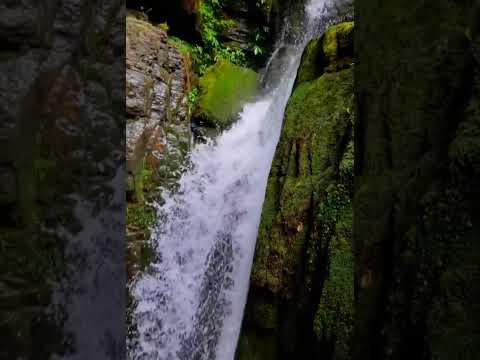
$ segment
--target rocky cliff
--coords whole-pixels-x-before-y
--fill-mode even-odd
[[[407,7],[403,1],[356,1],[356,105],[357,109],[355,163],[355,218],[354,222],[356,305],[355,359],[477,359],[480,353],[479,316],[480,282],[478,269],[480,249],[479,187],[480,161],[480,64],[479,1],[426,1]]]
[[[139,13],[131,13],[127,18],[126,49],[126,109],[127,123],[126,127],[127,143],[127,199],[129,203],[127,214],[127,224],[130,253],[136,260],[128,263],[133,266],[137,266],[146,250],[141,242],[148,238],[148,230],[155,220],[154,210],[147,204],[153,200],[158,200],[160,189],[166,189],[174,186],[182,172],[185,158],[192,142],[188,94],[191,89],[191,63],[189,58],[170,42],[165,30],[148,22],[145,16]]]
[[[262,215],[251,279],[251,284],[242,335],[237,356],[241,359],[311,359],[348,358],[353,321],[353,257],[351,247],[353,176],[353,23],[342,23],[332,27],[320,38],[311,42],[304,53],[295,88],[287,107],[282,134],[271,169]]]
[[[168,26],[170,35],[188,42],[205,47],[219,47],[229,53],[227,57],[236,56],[238,52],[242,53],[240,62],[244,62],[255,69],[263,67],[279,34],[283,30],[285,16],[298,15],[291,25],[296,27],[302,21],[304,0],[228,0],[224,1],[208,0],[187,0],[169,1],[143,0],[127,0],[127,8],[144,12],[152,23],[162,23]],[[343,3],[351,0],[342,0]]]

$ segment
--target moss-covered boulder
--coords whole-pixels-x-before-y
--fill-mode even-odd
[[[283,130],[270,173],[260,226],[251,278],[251,285],[243,330],[238,352],[239,360],[254,359],[258,360],[291,358],[308,359],[348,359],[350,354],[350,338],[353,327],[353,256],[351,248],[352,235],[353,153],[353,70],[351,66],[338,71],[322,68],[311,73],[314,80],[298,81],[286,110]],[[333,29],[348,28],[354,24],[339,24]],[[338,61],[351,65],[351,59],[347,61],[339,56]],[[308,65],[305,61],[300,69],[301,73]]]
[[[331,27],[319,38],[311,41],[306,48],[302,59],[302,63],[297,78],[297,83],[306,81],[310,81],[318,77],[318,74],[325,72],[333,72],[350,67],[353,62],[353,48],[354,22],[344,22]]]
[[[199,83],[201,91],[197,109],[195,113],[195,117],[211,127],[226,128],[235,121],[244,104],[253,99],[257,92],[257,87],[258,75],[252,70],[235,65],[225,60],[220,60],[215,64],[208,68],[205,74],[200,78]]]
[[[353,123],[352,100],[353,89],[352,70],[348,69],[337,73],[324,74],[315,81],[300,84],[293,94],[286,112],[283,134],[273,163],[259,231],[259,239],[254,267],[252,276],[256,284],[261,284],[275,293],[281,292],[285,295],[294,290],[288,288],[295,287],[288,274],[293,273],[302,256],[305,236],[308,232],[309,218],[309,209],[320,200],[329,185],[336,183],[340,165],[351,136]]]

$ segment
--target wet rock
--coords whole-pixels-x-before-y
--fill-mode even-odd
[[[127,63],[126,78],[127,86],[126,95],[127,129],[127,170],[133,181],[137,201],[143,200],[142,175],[146,163],[150,169],[155,171],[164,160],[168,165],[168,171],[175,173],[187,151],[189,147],[191,134],[186,95],[189,90],[189,70],[182,55],[176,48],[169,43],[167,33],[163,30],[150,24],[137,16],[127,16]],[[181,149],[182,155],[177,163],[167,160],[170,156],[170,149]]]

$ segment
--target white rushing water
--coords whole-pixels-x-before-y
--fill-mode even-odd
[[[309,0],[305,7],[305,20],[298,36],[282,36],[266,68],[267,86],[263,96],[255,102],[246,105],[240,115],[240,120],[213,143],[198,145],[191,153],[191,168],[181,178],[179,192],[165,196],[167,202],[159,208],[159,221],[152,235],[152,244],[158,257],[156,263],[133,284],[132,291],[136,304],[133,314],[133,321],[138,330],[129,346],[129,357],[133,359],[178,360],[233,360],[239,335],[247,295],[256,239],[269,171],[281,130],[285,108],[293,87],[302,52],[308,40],[322,30],[322,19],[326,19],[325,0]]]

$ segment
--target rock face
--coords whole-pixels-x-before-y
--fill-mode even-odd
[[[350,339],[353,326],[353,256],[351,248],[352,207],[350,202],[353,192],[353,99],[352,38],[353,22],[332,27],[319,39],[310,44],[303,58],[296,86],[287,107],[282,134],[271,169],[258,237],[245,320],[238,352],[239,359],[343,359],[348,359]],[[325,48],[330,50],[328,63],[324,61]],[[308,80],[303,74],[309,71]],[[342,39],[351,39],[348,44]],[[334,67],[334,63],[343,65]]]
[[[165,31],[150,24],[144,20],[129,16],[127,20],[127,36],[126,41],[127,59],[126,82],[127,140],[127,166],[129,190],[137,202],[143,202],[143,190],[144,170],[149,169],[153,171],[153,178],[158,182],[171,182],[178,178],[181,165],[190,146],[191,136],[187,97],[190,85],[189,80],[189,70],[187,61],[175,46],[169,44],[167,35]]]
[[[230,20],[231,25],[219,34],[221,43],[234,49],[246,50],[249,55],[253,55],[252,43],[256,41],[254,36],[258,34],[269,36],[273,34],[273,25],[280,11],[278,1],[235,0],[237,1],[224,1],[220,2],[222,10],[218,19]],[[217,8],[218,4],[211,0],[184,0],[172,1],[140,0],[127,0],[127,8],[148,12],[148,20],[154,23],[167,23],[170,29],[170,34],[192,43],[198,43],[201,39],[205,20],[204,15],[209,19],[205,21],[210,21],[211,14],[207,13],[202,14],[202,5],[213,5]],[[294,0],[282,1],[286,3]],[[283,5],[288,8],[287,4]]]
[[[198,24],[198,13],[200,6],[201,0],[182,0],[168,1],[146,0],[127,0],[126,5],[128,9],[134,9],[148,14],[148,20],[154,23],[168,23],[170,35],[178,37],[191,42],[195,42],[200,40],[200,36]]]
[[[127,149],[127,229],[128,251],[127,268],[129,277],[146,266],[150,261],[152,254],[147,242],[150,228],[156,220],[155,210],[149,205],[152,200],[160,200],[161,190],[174,187],[182,173],[183,166],[192,141],[189,104],[187,100],[190,89],[190,59],[171,44],[165,31],[147,22],[144,14],[131,12],[127,18],[126,49],[126,108],[127,120],[126,129]]]
[[[480,214],[479,210],[480,154],[480,2],[425,1],[412,8],[397,0],[388,0],[380,2],[361,1],[356,3],[356,54],[358,62],[355,73],[357,109],[355,163],[355,219],[354,223],[357,310],[354,359],[477,359],[480,352],[479,326],[480,322],[480,281],[478,267],[480,263]]]

